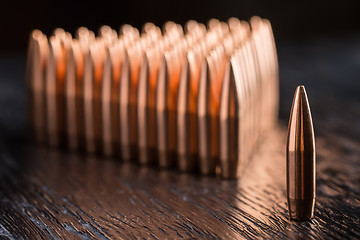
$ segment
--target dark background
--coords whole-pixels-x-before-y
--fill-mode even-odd
[[[211,18],[225,20],[232,16],[247,20],[253,15],[257,15],[270,19],[274,29],[276,40],[309,38],[315,36],[331,36],[349,34],[360,32],[358,9],[355,1],[285,1],[249,0],[245,1],[231,0],[203,1],[189,0],[182,1],[160,0],[105,1],[92,2],[88,1],[78,2],[66,0],[62,1],[53,1],[39,0],[18,2],[2,0],[0,4],[0,53],[25,53],[28,37],[31,30],[37,28],[50,35],[55,27],[61,27],[73,34],[79,26],[85,26],[96,32],[101,25],[107,24],[116,29],[124,23],[128,23],[140,28],[144,22],[150,21],[160,25],[169,19],[183,24],[191,18],[204,23]]]

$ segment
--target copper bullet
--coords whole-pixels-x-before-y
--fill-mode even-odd
[[[244,158],[240,155],[243,151],[243,145],[241,137],[243,120],[244,120],[244,96],[242,83],[244,82],[239,77],[239,73],[236,58],[233,57],[227,65],[224,76],[220,104],[219,117],[220,121],[219,126],[219,151],[221,174],[222,178],[235,178],[239,176],[242,168],[241,160]]]
[[[48,41],[46,36],[42,32],[38,30],[34,30],[31,34],[29,42],[28,56],[27,61],[26,78],[27,86],[29,90],[29,109],[30,121],[33,129],[32,134],[36,141],[40,142],[44,142],[46,138],[46,132],[44,127],[46,122],[45,101],[46,80],[45,76],[48,59],[49,51]]]
[[[180,171],[190,171],[194,170],[197,164],[196,162],[197,158],[198,146],[197,121],[197,109],[198,89],[200,74],[201,63],[204,58],[201,47],[202,46],[198,45],[188,52],[181,73],[179,87],[177,107],[177,137],[178,167]]]
[[[260,128],[263,133],[269,130],[271,125],[272,125],[270,120],[271,112],[271,94],[269,89],[273,88],[272,87],[270,77],[266,51],[264,47],[263,40],[263,32],[261,28],[261,19],[257,17],[253,17],[250,21],[252,30],[252,39],[254,47],[254,53],[257,57],[258,68],[258,72],[260,76],[260,85],[261,103],[259,107],[261,110],[261,115]]]
[[[202,66],[201,71],[199,84],[197,108],[198,128],[198,135],[199,139],[198,146],[199,164],[201,174],[215,174],[217,164],[219,157],[219,141],[218,134],[219,124],[218,120],[219,114],[219,107],[221,88],[226,61],[224,46],[220,45],[212,51],[206,58]]]
[[[248,73],[248,95],[249,107],[248,105],[249,113],[249,140],[248,138],[249,144],[249,156],[246,161],[250,160],[250,158],[255,148],[257,139],[256,138],[257,134],[256,132],[257,128],[256,126],[257,122],[256,115],[255,109],[256,111],[257,99],[256,91],[257,75],[255,69],[254,57],[253,57],[250,43],[248,38],[244,43],[244,53],[246,65],[246,69]]]
[[[141,65],[139,77],[138,88],[137,105],[138,123],[137,121],[138,133],[139,161],[142,164],[147,164],[155,162],[157,155],[156,143],[157,139],[156,130],[156,91],[158,71],[159,66],[160,62],[160,53],[158,49],[153,48],[146,51],[144,59]]]
[[[243,34],[243,38],[240,45],[230,59],[230,65],[226,73],[222,89],[220,107],[220,150],[221,172],[222,177],[227,178],[232,178],[239,177],[251,158],[258,142],[259,130],[259,113],[262,109],[259,109],[261,97],[259,90],[261,77],[258,72],[258,65],[255,52],[253,48],[251,34]],[[239,33],[238,29],[233,31]]]
[[[61,50],[60,41],[54,37],[51,37],[49,41],[49,57],[47,66],[46,71],[46,79],[45,83],[46,87],[46,111],[47,133],[47,137],[49,144],[53,146],[58,145],[59,141],[58,133],[57,128],[57,122],[60,118],[58,117],[57,108],[57,76],[56,72],[57,66],[56,62],[57,56]]]
[[[77,102],[79,90],[81,91],[81,83],[83,79],[84,57],[81,51],[79,42],[76,40],[74,40],[71,45],[69,51],[67,62],[67,70],[65,80],[66,113],[67,129],[67,136],[68,146],[72,149],[78,149],[81,141],[79,137],[81,132],[82,119],[78,119],[79,115],[77,113],[81,111]]]
[[[272,83],[271,96],[272,103],[271,110],[272,108],[271,117],[272,126],[275,126],[278,117],[279,105],[279,74],[278,61],[276,48],[271,25],[269,21],[270,20],[264,19],[262,20],[265,30],[266,36],[265,41],[267,44],[269,50],[271,70],[271,79]]]
[[[252,101],[252,81],[250,68],[249,64],[249,60],[247,55],[245,42],[244,42],[239,53],[239,58],[240,68],[243,73],[244,77],[243,79],[245,99],[244,102],[244,107],[245,109],[244,114],[245,118],[243,119],[244,123],[244,127],[242,129],[242,133],[245,137],[246,141],[244,141],[244,145],[241,150],[244,151],[243,165],[247,163],[251,154],[252,135],[253,125],[252,127],[253,122],[252,109],[251,105]]]
[[[114,44],[107,50],[107,54],[106,59],[104,63],[104,70],[102,78],[101,87],[101,100],[102,122],[103,127],[102,130],[102,135],[103,153],[107,156],[112,156],[117,155],[120,144],[119,138],[120,134],[119,117],[119,107],[118,103],[119,99],[119,84],[122,64],[123,64],[125,56],[125,50],[124,41],[120,40]]]
[[[129,117],[130,119],[129,109],[128,104],[129,106],[130,78],[130,62],[129,57],[127,54],[121,68],[121,74],[119,86],[119,119],[120,131],[119,129],[120,135],[120,148],[121,146],[120,155],[122,160],[129,161],[131,156],[130,146],[129,127]]]
[[[120,117],[120,130],[121,156],[123,160],[128,161],[131,159],[135,159],[137,154],[137,113],[136,109],[138,81],[140,67],[143,57],[143,45],[141,39],[133,44],[126,52],[125,59],[121,69],[119,101]]]
[[[182,63],[183,63],[181,54],[183,50],[179,48],[174,48],[165,52],[161,62],[158,75],[156,95],[156,103],[157,135],[158,159],[158,163],[160,167],[170,167],[175,163],[176,155],[176,143],[177,139],[176,134],[176,103],[178,95],[178,86],[180,78],[180,72]]]
[[[290,115],[288,130],[286,153],[287,159],[287,185],[287,197],[290,219],[305,220],[312,218],[314,209],[316,192],[315,188],[316,182],[315,142],[313,126],[309,103],[304,86],[298,86],[295,92]]]
[[[139,162],[142,164],[149,164],[154,163],[157,158],[157,136],[156,113],[156,91],[158,83],[158,75],[160,66],[164,52],[175,43],[183,36],[182,28],[178,25],[172,22],[167,22],[164,26],[165,32],[162,38],[158,41],[154,42],[152,46],[144,50],[144,55],[139,74],[137,97],[137,121],[139,157]]]
[[[219,152],[221,175],[224,178],[236,178],[240,176],[246,165],[249,158],[246,154],[251,152],[251,147],[249,143],[256,139],[249,132],[249,130],[255,131],[254,115],[255,107],[255,95],[257,87],[252,54],[247,54],[249,40],[245,38],[249,35],[244,26],[232,19],[233,23],[232,30],[232,34],[222,40],[229,59],[226,68],[221,93],[219,116]],[[238,49],[234,53],[234,48]],[[238,26],[234,26],[237,22]]]
[[[83,87],[85,56],[87,56],[89,49],[89,44],[95,40],[95,34],[84,27],[80,27],[76,33],[76,39],[73,39],[68,52],[65,82],[66,120],[67,132],[67,142],[70,149],[82,149],[84,146],[85,135],[84,122]]]
[[[99,39],[91,45],[88,53],[85,60],[84,80],[83,87],[84,114],[85,136],[85,142],[86,150],[91,153],[98,152],[102,150],[101,141],[102,136],[101,101],[101,88],[100,88],[102,79],[104,63],[106,55],[105,49],[104,42]]]
[[[266,100],[264,101],[265,105],[263,106],[265,110],[264,113],[265,117],[261,119],[268,120],[262,122],[265,131],[272,128],[276,123],[278,115],[279,80],[278,73],[277,56],[276,51],[275,44],[272,31],[271,26],[268,20],[257,17],[252,17],[250,21],[254,38],[254,41],[256,48],[260,65],[261,66],[260,71],[263,76],[264,81],[263,82],[263,95]]]
[[[120,130],[121,134],[120,138],[121,146],[121,153],[122,159],[128,161],[131,159],[138,159],[138,148],[137,105],[138,84],[141,65],[143,63],[145,55],[145,49],[150,48],[161,38],[161,30],[153,24],[147,23],[143,30],[147,32],[142,33],[141,38],[136,41],[127,48],[125,60],[122,67],[120,81],[120,103],[119,107],[120,111]]]
[[[251,107],[250,105],[251,101],[250,77],[249,70],[247,66],[247,62],[248,60],[245,53],[245,49],[244,44],[234,54],[235,59],[234,64],[236,67],[234,70],[236,74],[235,77],[240,80],[239,88],[242,92],[243,96],[241,103],[241,107],[240,134],[239,138],[240,138],[239,146],[240,150],[240,160],[243,169],[248,161],[251,151],[250,147],[251,137]]]
[[[47,119],[48,142],[52,146],[62,145],[64,141],[66,132],[65,103],[65,85],[66,65],[68,50],[71,44],[72,39],[70,34],[66,33],[61,29],[56,29],[54,34],[56,35],[50,38],[49,45],[49,57],[46,76],[46,95],[47,105],[46,104]]]

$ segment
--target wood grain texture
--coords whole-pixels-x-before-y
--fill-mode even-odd
[[[279,48],[281,91],[280,118],[279,126],[263,140],[253,160],[240,180],[224,180],[192,174],[182,174],[172,170],[163,170],[123,163],[116,159],[106,159],[31,145],[25,141],[25,119],[23,70],[24,66],[23,57],[1,56],[0,64],[0,238],[5,239],[215,239],[256,239],[260,238],[275,239],[360,239],[360,93],[360,38],[330,40],[321,39],[305,42],[285,42],[278,44]],[[306,85],[313,116],[317,151],[317,199],[314,218],[310,221],[300,222],[288,220],[285,191],[285,148],[286,126],[293,94],[298,84]]]

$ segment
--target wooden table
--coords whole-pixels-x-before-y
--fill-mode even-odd
[[[259,238],[280,239],[297,238],[314,239],[353,239],[360,238],[360,58],[360,36],[339,38],[331,40],[321,39],[300,42],[282,42],[278,43],[281,86],[280,125],[265,138],[253,160],[240,180],[224,180],[192,174],[184,174],[171,170],[163,170],[123,163],[116,159],[107,159],[51,149],[45,146],[36,146],[29,144],[25,137],[24,56],[0,56],[0,239],[32,239],[36,238],[51,239],[176,239],[180,238],[193,239],[255,239]],[[314,218],[310,221],[289,221],[285,193],[285,142],[287,121],[293,94],[298,83],[306,86],[312,111],[316,136],[317,158],[317,199]]]

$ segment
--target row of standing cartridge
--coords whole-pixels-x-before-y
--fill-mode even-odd
[[[212,19],[205,25],[192,20],[188,21],[184,27],[173,22],[166,22],[161,29],[151,23],[146,23],[140,32],[130,25],[123,25],[118,32],[107,26],[101,27],[97,36],[92,31],[82,27],[77,30],[74,38],[62,29],[56,29],[49,38],[38,30],[34,30],[30,37],[27,66],[27,87],[29,91],[29,108],[32,136],[37,141],[56,146],[119,158],[124,161],[133,161],[142,164],[154,164],[160,167],[175,167],[182,171],[196,171],[205,175],[219,175],[225,178],[234,178],[239,177],[263,136],[276,125],[278,106],[278,70],[276,50],[271,26],[268,20],[254,17],[248,22],[232,18],[225,22]]]

